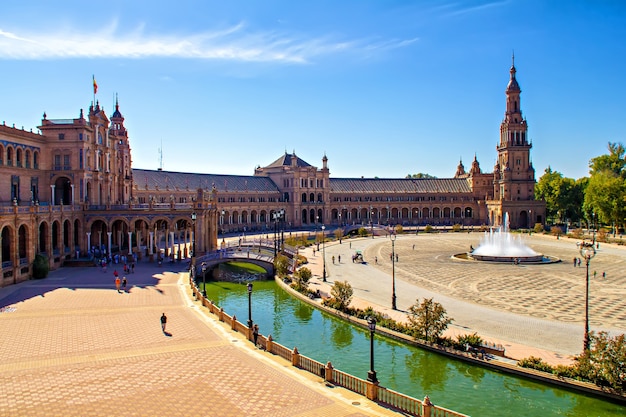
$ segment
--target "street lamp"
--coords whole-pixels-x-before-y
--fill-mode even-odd
[[[252,329],[253,324],[251,312],[251,297],[253,285],[250,281],[247,285],[248,297],[248,320],[247,325],[248,323],[248,328]]]
[[[595,247],[593,243],[588,243],[583,241],[583,242],[579,244],[579,251],[581,255],[585,260],[586,268],[586,282],[585,305],[585,320],[584,343],[584,350],[588,352],[590,344],[589,335],[589,267],[590,261],[596,254]]]
[[[206,291],[206,263],[204,262],[202,262],[201,267],[203,279],[203,295],[206,299],[207,292]]]
[[[395,243],[396,237],[395,233],[390,234],[390,238],[392,245],[392,309],[395,310],[397,309],[396,299],[395,284]]]
[[[372,206],[370,206],[370,223],[371,229],[372,239],[374,239],[373,222],[373,217],[374,213],[372,209]]]
[[[323,225],[321,226],[322,234],[322,241],[323,261],[323,282],[326,282],[326,272],[325,253],[325,226]]]
[[[370,315],[367,319],[368,327],[370,331],[370,369],[368,372],[367,381],[374,383],[378,382],[375,369],[374,371],[374,336],[376,325],[376,318]]]
[[[193,228],[192,252],[191,261],[192,267],[193,275],[194,279],[195,277],[196,248],[196,223],[197,215],[195,211],[191,213],[191,217]]]

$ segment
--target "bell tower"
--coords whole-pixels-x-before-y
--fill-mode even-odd
[[[500,127],[500,140],[497,146],[498,158],[494,172],[494,199],[510,201],[529,200],[534,200],[535,173],[530,158],[530,150],[532,146],[528,139],[528,127],[527,122],[522,115],[520,99],[521,90],[516,78],[516,70],[513,56],[510,71],[510,79],[505,92],[506,98],[506,106],[505,115]]]

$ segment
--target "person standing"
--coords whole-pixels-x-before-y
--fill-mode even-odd
[[[119,294],[120,291],[120,286],[121,282],[119,276],[116,276],[115,279],[115,283],[116,289]]]
[[[257,346],[257,342],[259,333],[259,328],[257,324],[256,323],[253,327],[253,341],[255,346]]]
[[[162,315],[160,319],[162,330],[164,332],[165,332],[167,320],[167,315],[166,317],[165,313],[162,313]]]
[[[125,292],[126,292],[127,280],[126,276],[124,276],[122,280],[122,287],[124,291]]]

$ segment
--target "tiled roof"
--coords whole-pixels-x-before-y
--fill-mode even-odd
[[[311,165],[294,154],[286,153],[280,157],[269,165],[268,164],[267,168],[284,166],[291,166],[293,158],[295,158],[297,167],[310,167]]]
[[[355,193],[359,194],[370,193],[388,193],[393,192],[416,193],[471,193],[472,191],[466,178],[449,178],[445,179],[431,178],[407,179],[377,179],[355,178],[330,178],[331,193]]]
[[[278,188],[270,178],[266,177],[210,174],[187,173],[153,170],[133,169],[133,181],[139,190],[145,190],[147,185],[147,190],[155,190],[158,185],[159,190],[164,190],[167,186],[171,189],[183,189],[195,190],[199,188],[207,190],[211,190],[214,186],[218,192],[235,191],[279,192]]]

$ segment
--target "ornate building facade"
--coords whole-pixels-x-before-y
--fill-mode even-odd
[[[534,197],[535,172],[531,162],[527,123],[521,113],[520,90],[513,64],[506,90],[506,110],[501,126],[494,172],[483,173],[475,156],[468,172],[460,161],[452,178],[387,179],[369,178],[331,178],[326,154],[319,169],[292,153],[286,153],[265,167],[257,167],[252,176],[202,174],[133,169],[129,138],[117,100],[110,119],[96,101],[85,117],[82,109],[76,119],[48,119],[45,113],[38,133],[0,124],[0,185],[0,228],[2,272],[2,286],[28,279],[32,274],[32,265],[36,254],[46,255],[52,268],[60,267],[66,259],[105,253],[133,253],[139,256],[168,256],[182,258],[190,256],[193,241],[199,254],[215,250],[221,233],[270,231],[278,220],[287,229],[350,225],[390,225],[421,226],[430,225],[499,226],[507,213],[512,228],[529,227],[545,220],[545,204]]]

